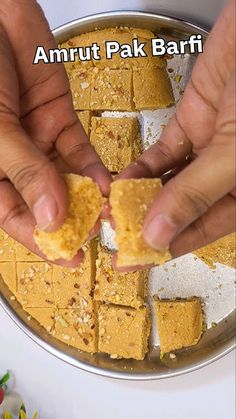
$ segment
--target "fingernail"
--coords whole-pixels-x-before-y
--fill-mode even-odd
[[[169,245],[177,233],[177,227],[174,223],[169,217],[162,214],[159,214],[152,219],[150,223],[146,226],[143,232],[143,236],[148,245],[157,250],[161,250],[169,246]]]
[[[58,207],[56,202],[54,198],[50,195],[44,195],[34,204],[33,208],[33,212],[38,226],[41,230],[47,230],[47,229],[53,222],[56,218],[58,213]]]

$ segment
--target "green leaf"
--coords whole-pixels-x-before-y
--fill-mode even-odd
[[[0,383],[0,387],[2,387],[10,378],[10,373],[8,372],[1,378]]]
[[[25,414],[26,412],[26,408],[23,402],[20,408],[20,410],[22,410]]]
[[[24,410],[22,410],[20,411],[20,415],[19,419],[27,419],[27,418],[26,414]]]

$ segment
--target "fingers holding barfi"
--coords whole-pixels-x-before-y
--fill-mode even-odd
[[[33,215],[19,193],[15,189],[13,185],[7,180],[2,180],[0,183],[0,195],[5,197],[0,202],[0,225],[9,236],[15,239],[18,243],[18,247],[21,246],[27,257],[29,250],[34,256],[35,260],[47,260],[44,254],[40,251],[33,238],[33,235],[35,227],[35,219]],[[60,260],[55,261],[56,264],[67,266],[75,267],[79,265],[85,256],[82,250],[70,261]]]

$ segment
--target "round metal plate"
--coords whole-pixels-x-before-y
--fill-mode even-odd
[[[223,356],[233,349],[235,345],[235,331],[234,324],[235,316],[233,312],[225,318],[214,328],[209,329],[204,335],[199,344],[189,349],[180,351],[174,362],[170,359],[163,362],[159,359],[158,348],[149,353],[144,361],[124,360],[113,360],[103,354],[90,355],[69,347],[53,338],[34,320],[28,321],[27,314],[21,307],[19,303],[10,299],[11,294],[0,277],[0,304],[16,324],[34,341],[50,353],[64,361],[74,366],[93,373],[113,378],[136,380],[150,380],[171,377],[189,372],[205,366]],[[167,39],[179,40],[188,38],[192,34],[201,34],[206,39],[207,33],[204,29],[186,22],[165,16],[140,12],[111,12],[85,17],[69,23],[58,28],[53,32],[58,44],[76,35],[99,28],[115,26],[134,26],[148,29]]]

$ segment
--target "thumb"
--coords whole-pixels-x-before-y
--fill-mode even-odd
[[[0,145],[1,149],[0,158],[0,167],[21,195],[33,214],[40,229],[51,231],[58,229],[63,222],[66,215],[67,207],[67,194],[65,184],[52,162],[36,148],[19,124],[15,122],[0,124]]]
[[[215,144],[211,146],[206,150],[191,164],[165,185],[153,204],[145,220],[143,228],[143,235],[146,242],[152,247],[158,249],[162,249],[169,245],[178,234],[191,224],[209,209],[212,205],[231,191],[234,187],[234,147],[233,142],[228,137],[226,142],[223,135],[216,138]]]

